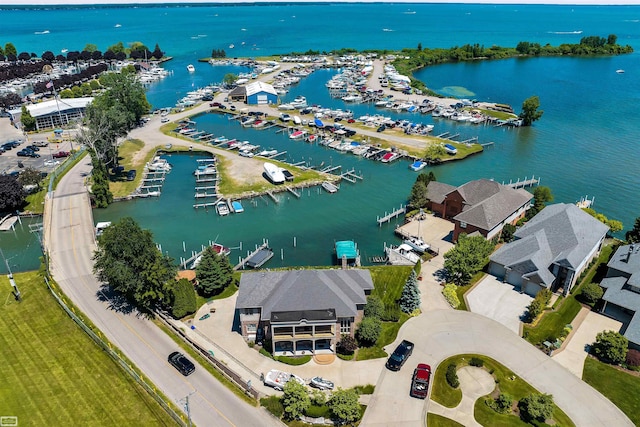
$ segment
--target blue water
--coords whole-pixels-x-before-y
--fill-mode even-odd
[[[154,107],[169,106],[191,89],[222,80],[225,73],[246,71],[240,67],[215,67],[195,62],[215,49],[225,49],[228,56],[257,56],[308,50],[328,51],[342,47],[392,49],[407,47],[448,47],[470,43],[511,46],[525,40],[544,44],[577,43],[582,36],[617,34],[619,43],[633,45],[636,54],[602,58],[535,58],[438,65],[414,73],[431,88],[449,95],[466,93],[465,97],[512,104],[518,111],[523,100],[532,95],[539,95],[544,117],[531,128],[511,129],[456,124],[420,115],[406,116],[412,120],[435,124],[435,134],[447,131],[496,143],[481,155],[453,164],[433,168],[440,181],[456,184],[483,177],[504,181],[534,174],[553,190],[557,202],[574,202],[584,195],[595,196],[595,208],[631,227],[640,210],[636,189],[640,187],[640,175],[635,172],[640,156],[635,146],[640,139],[636,109],[640,102],[640,6],[565,6],[405,4],[354,4],[203,6],[183,6],[0,8],[0,40],[13,42],[18,51],[80,50],[89,42],[104,50],[113,43],[141,41],[153,49],[156,43],[174,59],[164,65],[174,74],[149,88],[148,97]],[[178,158],[160,199],[117,204],[95,214],[98,219],[112,219],[131,214],[152,231],[165,250],[175,257],[183,256],[182,241],[189,250],[216,238],[229,246],[244,244],[244,250],[266,236],[278,252],[272,265],[329,264],[333,240],[355,239],[366,257],[380,253],[383,242],[393,241],[392,225],[378,229],[374,218],[404,201],[416,176],[406,171],[406,162],[383,166],[320,148],[291,142],[272,133],[246,130],[210,114],[198,119],[199,127],[227,136],[255,140],[262,145],[287,148],[290,159],[342,164],[364,171],[366,180],[356,185],[344,185],[340,192],[330,196],[310,190],[301,200],[283,196],[280,204],[258,200],[255,205],[245,205],[246,213],[225,218],[191,208],[193,158]],[[375,107],[346,105],[331,99],[323,85],[334,70],[321,70],[291,89],[287,98],[302,94],[312,103],[355,110],[357,116],[369,112]],[[197,72],[189,74],[185,68],[192,62]],[[614,73],[619,68],[627,70],[625,74]],[[293,249],[293,236],[299,244]]]

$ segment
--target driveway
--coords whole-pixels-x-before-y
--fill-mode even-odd
[[[500,281],[493,276],[487,275],[471,291],[466,294],[468,308],[471,312],[479,314],[494,320],[502,324],[515,333],[519,335],[521,318],[527,310],[526,308],[534,298],[525,294],[515,291],[513,286]]]
[[[563,350],[559,352],[554,353],[553,359],[562,365],[579,378],[582,378],[584,363],[588,353],[588,347],[595,341],[597,333],[607,330],[619,331],[622,325],[621,322],[591,311],[587,308],[583,308],[575,319],[584,319],[577,325],[572,323],[575,330],[570,334]]]
[[[413,366],[418,363],[429,363],[434,370],[445,358],[462,353],[473,353],[484,354],[500,362],[541,392],[553,394],[555,402],[572,420],[575,424],[582,427],[597,426],[632,426],[631,421],[611,402],[559,364],[522,339],[500,323],[477,314],[454,310],[439,310],[425,313],[406,322],[401,329],[396,342],[386,348],[391,349],[402,339],[408,339],[416,344],[413,354],[403,369],[397,373],[383,369],[361,425],[366,426],[411,426],[424,425],[424,415],[429,409],[429,403],[408,397]]]

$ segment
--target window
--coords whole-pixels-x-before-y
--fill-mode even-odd
[[[461,220],[460,225],[460,227],[464,229],[467,228],[467,224],[466,222],[462,222]]]
[[[246,325],[246,329],[247,333],[255,333],[257,329],[257,325],[253,323],[251,323]]]
[[[343,334],[350,334],[351,332],[351,319],[341,319],[340,324],[340,333]]]

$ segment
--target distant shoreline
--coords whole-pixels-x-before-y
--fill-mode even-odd
[[[243,5],[249,5],[258,3],[267,4],[271,3],[276,4],[280,3],[299,4],[306,4],[310,5],[322,3],[373,3],[416,4],[458,4],[481,5],[503,5],[526,6],[534,5],[581,6],[640,6],[640,0],[615,0],[611,1],[603,0],[483,0],[460,1],[456,0],[397,0],[390,2],[375,0],[348,0],[344,1],[328,0],[313,0],[309,1],[297,0],[234,0],[230,2],[222,0],[190,0],[184,3],[176,0],[97,0],[93,1],[81,0],[41,0],[37,1],[27,0],[8,0],[12,3],[0,6],[0,10],[3,8],[19,6],[43,6],[47,7],[82,6],[140,6],[163,5],[174,5],[184,7],[191,5],[218,5],[222,6]]]

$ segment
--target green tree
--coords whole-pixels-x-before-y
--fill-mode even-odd
[[[550,188],[545,186],[539,186],[535,188],[533,195],[534,200],[533,207],[536,211],[536,212],[540,212],[546,205],[548,203],[553,201],[554,197],[552,193]]]
[[[640,216],[635,219],[634,225],[632,229],[626,232],[625,237],[626,240],[629,244],[638,243],[640,242]]]
[[[17,56],[17,50],[13,43],[8,42],[8,43],[5,44],[4,51],[4,55],[7,56],[11,55],[16,56]]]
[[[226,256],[218,254],[212,247],[208,247],[202,254],[200,261],[196,267],[197,287],[198,292],[204,296],[209,296],[218,294],[233,282],[233,271]]]
[[[123,43],[122,42],[118,42],[118,43],[108,47],[107,50],[113,52],[114,54],[121,53],[126,53],[126,50]]]
[[[603,289],[596,283],[588,283],[582,287],[580,295],[582,299],[588,303],[594,303],[601,299],[604,293]]]
[[[23,105],[21,111],[21,116],[20,120],[22,124],[25,131],[32,131],[36,129],[36,121],[34,117],[33,117],[25,105]]]
[[[595,218],[609,227],[609,233],[615,233],[623,230],[623,225],[621,221],[616,220],[607,218],[604,214],[597,212],[591,208],[583,208],[583,212],[584,211]]]
[[[64,89],[60,92],[59,93],[59,97],[62,99],[67,99],[74,98],[74,94],[73,91],[67,88],[68,89]]]
[[[517,227],[512,224],[505,224],[503,227],[501,234],[501,239],[506,243],[508,243],[512,241]]]
[[[420,299],[421,294],[418,285],[416,272],[412,270],[403,288],[399,303],[401,310],[406,313],[409,314],[419,309],[421,300]]]
[[[189,280],[183,278],[175,282],[171,288],[171,313],[174,318],[179,319],[189,314],[195,313],[197,310],[197,303],[196,294],[193,285]]]
[[[379,319],[372,317],[364,317],[358,326],[355,334],[359,345],[365,347],[374,345],[380,335],[382,328],[381,322]]]
[[[96,91],[100,89],[101,87],[101,86],[98,80],[94,79],[89,82],[90,87],[92,91]]]
[[[473,275],[480,271],[488,262],[488,258],[494,248],[493,243],[480,236],[468,236],[464,234],[459,236],[456,246],[447,252],[444,256],[445,260],[444,267],[452,281],[458,285],[464,285],[468,283]]]
[[[507,414],[511,412],[512,402],[513,404],[513,398],[509,394],[505,393],[500,393],[498,397],[489,405],[498,413]]]
[[[338,390],[334,392],[328,402],[328,406],[338,425],[352,424],[361,417],[360,406],[358,400],[359,396],[353,389],[343,390],[342,388],[338,388]]]
[[[445,149],[441,144],[433,143],[428,146],[425,151],[423,155],[425,160],[429,161],[436,162],[442,159],[447,153]]]
[[[622,363],[625,360],[628,349],[628,339],[618,332],[614,331],[604,331],[597,334],[593,349],[597,357],[609,363],[616,364]]]
[[[547,418],[551,417],[553,410],[553,397],[549,394],[533,393],[527,396],[526,396],[520,400],[518,406],[520,410],[521,417],[527,422],[534,421],[544,422]]]
[[[351,335],[347,334],[342,334],[341,338],[337,345],[337,353],[345,355],[352,355],[357,348],[357,343]]]
[[[383,316],[385,308],[383,303],[380,298],[374,295],[367,296],[367,302],[364,308],[364,316],[377,318],[379,319]]]
[[[228,73],[224,75],[223,79],[223,83],[226,85],[232,85],[238,80],[238,76],[236,74],[230,73]]]
[[[285,414],[285,418],[289,420],[294,420],[299,418],[308,409],[311,404],[311,400],[309,395],[305,386],[294,380],[289,380],[283,388],[284,394],[282,398],[282,403],[284,407]]]
[[[115,109],[118,112],[109,116],[123,116],[124,120],[118,120],[114,129],[119,135],[124,134],[135,127],[143,116],[150,111],[150,105],[147,100],[145,90],[143,86],[137,78],[135,74],[125,73],[107,73],[100,77],[100,83],[108,89],[96,96],[87,111],[87,116],[92,119],[91,115],[96,109],[104,112],[108,112]]]
[[[92,183],[91,192],[93,204],[98,208],[106,208],[113,200],[113,196],[109,188],[108,172],[104,163],[99,160],[92,152],[91,155],[93,168],[92,171]]]
[[[522,111],[519,116],[523,121],[523,126],[531,126],[533,122],[540,119],[543,114],[543,110],[537,111],[540,106],[539,96],[533,96],[526,99],[523,103],[522,107]]]
[[[409,206],[413,209],[418,209],[426,207],[429,200],[428,197],[427,187],[424,183],[420,181],[416,181],[412,187],[408,202]]]
[[[84,94],[82,89],[81,87],[76,85],[71,88],[72,93],[73,91],[74,98],[78,98],[83,97]]]
[[[455,363],[450,363],[447,367],[446,373],[445,376],[447,383],[453,388],[458,388],[460,384],[459,379],[457,373],[457,367]]]
[[[25,193],[22,186],[14,176],[8,175],[0,175],[0,212],[13,212],[19,208],[24,204]]]
[[[87,43],[83,49],[83,51],[92,52],[97,51],[97,49],[98,49],[96,44],[88,43]]]
[[[155,308],[163,306],[167,303],[170,296],[170,287],[167,283],[175,277],[176,269],[169,257],[164,255],[156,248],[151,231],[141,229],[133,218],[125,217],[104,230],[98,241],[98,247],[94,254],[94,271],[100,281],[106,283],[113,289],[121,293],[142,311],[149,312]]]
[[[36,169],[32,167],[27,167],[22,171],[18,177],[18,182],[23,186],[32,185],[36,185],[39,190],[42,179],[41,172]]]

